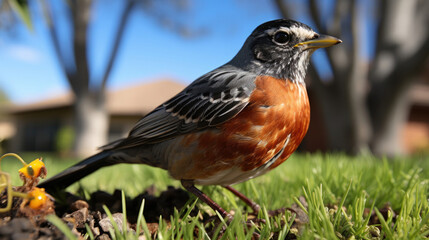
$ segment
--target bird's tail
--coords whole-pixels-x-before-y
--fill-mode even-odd
[[[109,157],[112,151],[102,151],[80,162],[58,174],[44,181],[37,186],[44,189],[48,192],[54,192],[63,189],[76,182],[93,172],[103,167],[115,164],[111,161],[109,161]]]

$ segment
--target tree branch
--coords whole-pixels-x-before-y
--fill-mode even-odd
[[[350,24],[350,32],[352,40],[351,43],[351,49],[350,62],[349,67],[350,65],[350,72],[349,70],[350,75],[354,75],[359,74],[361,70],[359,66],[360,62],[360,58],[359,54],[361,50],[361,41],[359,36],[362,31],[361,31],[359,15],[358,11],[357,2],[356,0],[352,0],[350,7],[350,14],[351,18],[349,22]],[[350,79],[353,79],[353,76],[350,76]]]
[[[119,47],[121,42],[123,38],[125,28],[127,24],[131,11],[133,8],[136,2],[135,0],[128,0],[120,18],[120,20],[115,36],[114,42],[108,59],[108,63],[107,64],[103,74],[101,84],[100,91],[104,91],[106,87],[111,71],[115,62]]]
[[[332,68],[333,74],[335,79],[344,79],[340,77],[340,76],[348,62],[345,46],[341,46],[343,47],[330,48],[323,50],[326,51],[329,63]],[[316,3],[309,3],[310,16],[315,24],[321,26],[320,19],[320,14]],[[339,1],[337,4],[339,8],[336,15],[335,14],[336,19],[334,19],[335,24],[339,29],[341,26],[341,19],[342,15],[339,13],[344,12],[344,1]],[[331,31],[336,32],[341,32],[336,30],[336,28],[331,28]],[[339,36],[330,32],[328,33],[335,36]],[[321,33],[325,34],[326,28],[325,31],[321,30]],[[310,1],[313,2],[314,0]]]
[[[406,10],[409,10],[404,12],[403,5],[400,5],[401,2],[384,0],[380,6],[384,14],[379,25],[378,34],[378,38],[376,55],[371,69],[370,76],[371,81],[378,84],[378,82],[388,81],[390,86],[391,84],[403,86],[404,82],[409,82],[408,76],[419,72],[419,70],[427,60],[429,55],[429,35],[417,31],[422,28],[424,29],[427,25],[426,15],[427,11],[421,11],[421,9],[429,9],[429,4],[425,1],[419,4],[417,1],[402,2],[402,3],[413,4],[413,6],[407,5]],[[399,35],[398,32],[392,32],[392,29],[398,21],[410,23],[401,31],[408,32],[408,36]],[[390,67],[388,63],[393,61],[394,66]],[[415,33],[414,35],[409,35]]]
[[[371,83],[374,83],[378,78],[379,73],[382,68],[380,66],[381,56],[384,52],[387,46],[386,37],[386,32],[388,31],[390,23],[390,17],[389,10],[393,1],[387,0],[379,0],[377,8],[379,20],[377,28],[376,37],[375,51],[373,60],[368,73],[368,78]]]
[[[42,11],[46,20],[47,26],[49,31],[49,35],[54,47],[54,51],[56,55],[61,68],[66,76],[68,82],[72,90],[73,91],[77,90],[77,87],[75,81],[73,81],[75,73],[75,69],[74,65],[66,60],[67,59],[63,54],[61,50],[59,39],[58,35],[57,28],[53,19],[53,15],[51,10],[46,1],[42,0],[41,2],[40,0]]]
[[[411,25],[416,28],[411,31],[418,31],[421,33],[409,37],[417,40],[416,45],[413,52],[405,57],[401,57],[396,65],[397,66],[392,73],[394,77],[402,71],[402,77],[397,80],[400,82],[395,82],[395,84],[404,85],[403,81],[404,83],[410,80],[407,78],[413,77],[417,74],[421,73],[422,68],[426,66],[429,59],[429,37],[427,27],[428,22],[429,24],[429,17],[427,16],[427,12],[429,9],[429,4],[426,0],[421,3],[417,3],[411,8],[415,11],[410,14],[410,16],[414,21]],[[410,43],[408,38],[404,40],[403,46],[407,46],[412,43]],[[426,31],[422,33],[421,28],[425,29]]]
[[[335,5],[334,10],[333,16],[331,21],[333,21],[329,24],[330,26],[331,27],[327,27],[326,31],[333,35],[342,36],[341,22],[342,22],[343,13],[346,12],[345,9],[345,4],[347,4],[346,2],[341,0],[339,1],[337,0]]]
[[[322,23],[319,11],[320,7],[318,5],[316,0],[310,0],[309,5],[310,14],[311,14],[313,21],[320,32],[326,32],[326,28],[324,27],[324,23]]]
[[[423,43],[420,47],[415,50],[414,54],[402,60],[395,66],[399,66],[393,70],[388,79],[392,79],[389,85],[393,84],[396,85],[402,86],[411,80],[409,79],[420,73],[422,68],[424,68],[429,60],[429,36],[427,36]]]
[[[390,0],[380,0],[378,6],[378,15],[380,20],[378,24],[377,30],[376,43],[375,50],[376,50],[375,54],[376,54],[374,59],[376,60],[378,58],[381,51],[379,51],[383,48],[385,40],[385,36],[386,36],[385,32],[388,31],[389,21],[390,16],[388,13],[388,8],[390,8],[389,4]]]
[[[279,10],[280,14],[283,18],[287,18],[285,19],[291,18],[291,14],[288,9],[287,6],[287,4],[285,4],[284,0],[274,0],[276,5],[277,5],[277,9]]]
[[[91,4],[91,0],[74,0],[70,2],[72,11],[73,21],[73,41],[74,57],[76,68],[76,73],[77,77],[75,79],[77,87],[77,91],[75,91],[75,94],[78,95],[83,91],[89,91],[89,72],[87,50],[87,37],[88,23],[90,18]]]

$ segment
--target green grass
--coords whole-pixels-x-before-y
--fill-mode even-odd
[[[429,237],[429,157],[425,156],[391,159],[379,159],[369,156],[350,157],[342,154],[295,154],[285,163],[268,174],[250,181],[234,186],[239,190],[269,210],[291,206],[299,196],[305,196],[308,206],[309,222],[300,236],[301,239],[370,239],[378,236],[379,239],[424,239]],[[111,192],[117,188],[122,189],[126,195],[132,197],[140,193],[154,183],[159,191],[165,190],[168,185],[180,186],[180,182],[170,179],[166,171],[141,165],[120,165],[100,170],[79,182],[89,193],[99,189]],[[282,219],[270,218],[260,212],[260,218],[267,218],[267,223],[250,227],[244,225],[243,220],[251,210],[229,192],[221,187],[209,186],[201,189],[227,210],[235,210],[236,216],[222,235],[223,239],[250,239],[253,231],[258,232],[262,239],[268,239],[274,232],[281,240],[290,230],[290,224],[279,224],[281,220],[291,223],[294,215],[288,213]],[[201,239],[209,238],[206,227],[197,217],[189,217],[185,208],[182,212],[178,212],[170,219],[172,227],[168,226],[165,221],[160,220],[159,231],[155,237],[166,239],[178,239],[196,235]],[[69,161],[55,162],[53,157],[46,156],[46,163],[50,177],[73,163]],[[373,209],[380,219],[380,226],[369,225],[370,216],[364,212]],[[211,209],[198,201],[197,204],[200,210],[214,214]],[[2,165],[3,170],[13,169],[15,164],[6,161]],[[387,212],[387,217],[383,217],[382,212],[387,203],[393,211]],[[28,162],[38,156],[24,155],[24,159]],[[129,233],[116,239],[133,239]],[[72,192],[77,189],[78,183],[69,188]],[[145,229],[144,223],[140,229]],[[334,206],[340,211],[334,210]]]

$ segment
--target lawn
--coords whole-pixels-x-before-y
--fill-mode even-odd
[[[191,199],[187,205],[195,204],[200,213],[192,217],[186,209],[176,213],[168,221],[160,219],[158,230],[152,237],[162,239],[176,239],[193,237],[200,238],[221,237],[225,239],[241,239],[259,236],[263,239],[273,238],[282,239],[296,235],[301,239],[422,239],[429,238],[429,156],[424,156],[390,159],[381,159],[370,156],[349,157],[343,154],[294,154],[289,160],[268,174],[250,181],[234,186],[240,191],[260,204],[263,210],[259,214],[258,218],[265,219],[265,223],[246,224],[247,213],[252,211],[225,189],[214,186],[203,187],[202,190],[228,211],[234,211],[236,218],[222,231],[207,232],[208,224],[201,221],[203,215],[216,215],[206,205]],[[180,187],[180,182],[170,179],[166,171],[141,165],[120,165],[100,170],[86,178],[78,184],[71,186],[68,190],[74,193],[81,186],[87,194],[101,189],[110,193],[120,188],[127,197],[133,197],[141,193],[150,186],[155,185],[157,194],[171,186]],[[305,208],[304,213],[308,218],[307,223],[298,224],[302,219],[289,211],[276,217],[268,217],[267,211],[290,206]],[[71,160],[58,161],[56,157],[45,156],[49,177],[72,164]],[[2,162],[2,170],[10,172],[20,168],[7,159]],[[137,238],[135,233],[112,233],[118,240],[125,236],[130,239]],[[26,154],[22,156],[28,161],[40,155]],[[139,231],[147,230],[143,224]],[[303,201],[297,200],[302,196],[306,199]],[[18,177],[12,182],[19,183]],[[144,222],[143,217],[139,222]]]

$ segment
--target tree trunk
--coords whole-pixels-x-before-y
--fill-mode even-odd
[[[427,1],[409,0],[381,0],[379,7],[381,12],[377,35],[377,49],[375,57],[368,75],[372,86],[368,98],[374,134],[371,143],[371,148],[374,153],[380,155],[382,154],[390,156],[404,153],[401,135],[402,128],[405,124],[409,113],[410,105],[408,94],[412,84],[416,82],[416,76],[422,69],[429,56],[429,40],[427,26],[429,19],[427,12],[429,5]]]
[[[76,154],[79,156],[88,156],[94,154],[100,146],[106,144],[108,137],[109,116],[105,105],[105,98],[103,93],[97,93],[85,92],[76,97],[74,107],[74,111],[76,136],[74,149]]]
[[[345,100],[340,100],[338,95],[332,85],[328,85],[330,86],[325,86],[325,90],[316,89],[312,87],[312,90],[315,94],[316,99],[310,99],[310,101],[317,101],[322,109],[321,113],[325,127],[327,139],[327,145],[329,150],[336,151],[344,151],[348,148],[350,150],[352,145],[351,141],[350,132],[346,129],[350,129],[350,124],[349,113],[345,104]]]
[[[408,95],[409,85],[406,88],[400,92],[400,95],[394,98],[395,103],[390,103],[389,106],[379,104],[377,109],[372,111],[376,111],[373,117],[373,123],[374,135],[371,142],[371,148],[373,153],[377,155],[384,155],[391,156],[404,154],[403,142],[401,137],[402,129],[406,122],[409,114],[410,105]],[[377,112],[383,112],[380,114]]]

